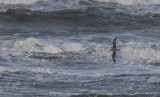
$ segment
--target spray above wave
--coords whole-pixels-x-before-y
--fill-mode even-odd
[[[19,4],[31,4],[41,1],[49,1],[47,0],[0,0],[0,4],[8,4],[12,5]]]
[[[124,5],[133,5],[138,4],[142,5],[155,4],[160,4],[160,1],[158,0],[92,0],[98,2],[103,2],[116,3]]]

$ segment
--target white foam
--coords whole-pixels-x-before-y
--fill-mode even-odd
[[[110,49],[111,48],[106,48],[104,44],[92,43],[90,44],[91,48],[94,48],[92,49],[96,50],[91,53],[97,56],[104,57],[111,56]]]
[[[15,42],[14,49],[18,51],[25,51],[36,52],[40,52],[40,49],[36,47],[37,44],[40,45],[39,41],[34,38],[29,38],[25,40],[18,40]]]
[[[104,74],[106,73],[87,73],[89,74],[84,73],[84,74],[79,75],[79,77],[90,77],[97,78],[102,77],[106,75],[109,75],[109,73]]]
[[[54,92],[50,92],[50,94],[54,94],[61,95],[62,97],[66,96],[64,97],[74,95],[79,95],[81,93],[68,93],[60,92],[52,91]]]
[[[31,4],[35,3],[39,1],[49,1],[47,0],[0,0],[0,4],[13,4],[11,5],[18,4]]]
[[[62,50],[55,45],[53,44],[48,44],[42,43],[38,40],[34,38],[28,38],[25,40],[17,40],[14,45],[14,49],[12,50],[21,51],[35,52],[39,52],[52,53],[53,54],[62,52]]]
[[[121,53],[122,58],[129,60],[141,59],[148,60],[160,60],[160,51],[156,49],[155,49],[148,44],[143,43],[139,42],[135,43],[137,42],[129,42],[128,46],[126,43],[126,47],[121,48],[120,55]]]
[[[65,43],[64,46],[65,51],[72,51],[77,52],[78,51],[85,50],[85,49],[82,44],[78,43]]]
[[[0,72],[5,72],[7,70],[3,67],[0,67]]]
[[[160,0],[94,0],[92,1],[103,2],[109,2],[118,3],[124,5],[130,5],[139,4],[143,5],[154,4],[160,4]]]
[[[5,71],[10,72],[18,72],[20,70],[18,69],[12,69],[8,68],[0,67],[0,72],[7,72]]]
[[[153,83],[160,83],[160,78],[159,78],[155,76],[154,76],[150,78],[149,77],[148,82]]]
[[[63,51],[61,49],[56,46],[52,44],[52,45],[45,46],[44,48],[44,52],[49,53],[61,53]]]
[[[54,54],[66,52],[68,51],[71,52],[89,53],[93,55],[93,56],[88,57],[91,59],[95,59],[96,62],[97,58],[97,57],[102,58],[106,57],[110,58],[112,56],[112,52],[110,50],[110,45],[108,48],[107,45],[95,43],[87,43],[86,42],[87,46],[83,46],[86,44],[84,44],[73,42],[57,42],[53,43],[53,40],[41,40],[34,38],[28,38],[25,40],[17,40],[14,44],[14,46],[12,50],[19,51],[36,52],[42,52]],[[152,42],[154,43],[148,42],[138,42],[130,41],[132,42],[124,43],[120,43],[117,45],[122,45],[124,46],[119,48],[121,49],[118,53],[117,51],[117,56],[119,56],[123,59],[130,60],[130,61],[135,60],[141,60],[139,59],[146,60],[155,61],[160,60],[160,46],[159,48],[160,43],[156,42],[158,43]],[[7,47],[5,47],[8,49],[11,49]],[[154,45],[156,46],[151,46]]]
[[[77,52],[82,50],[86,50],[85,49],[82,44],[78,43],[71,42],[57,43],[52,43],[52,40],[48,41],[49,40],[46,40],[42,42],[41,43],[38,39],[32,38],[28,38],[25,40],[17,40],[14,45],[14,49],[12,50],[21,51],[36,52],[41,52],[50,53],[54,54],[68,51],[73,52]]]
[[[39,68],[34,68],[29,71],[33,72],[38,73],[48,74],[52,74],[51,70],[46,68],[42,68],[38,67]]]

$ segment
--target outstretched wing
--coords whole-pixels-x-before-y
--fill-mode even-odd
[[[116,41],[117,37],[116,37],[113,42],[113,49],[116,49]]]
[[[115,57],[116,55],[116,51],[113,51],[112,56],[112,60],[113,58],[114,63],[116,63]]]

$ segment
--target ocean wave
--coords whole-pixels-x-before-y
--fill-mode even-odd
[[[39,67],[37,68],[33,68],[29,70],[29,71],[37,73],[49,74],[53,74],[53,72],[49,69],[45,68],[41,68]]]
[[[66,15],[68,13],[78,13],[76,14],[82,13],[85,11],[81,9],[83,9],[87,10],[85,12],[88,12],[88,8],[90,8],[96,13],[100,11],[95,12],[97,11],[92,7],[98,7],[104,11],[103,13],[99,13],[102,15],[105,11],[107,9],[109,9],[113,11],[117,10],[121,10],[120,12],[126,13],[124,12],[130,12],[135,13],[135,12],[140,14],[141,13],[145,14],[146,13],[159,13],[159,7],[160,1],[156,0],[126,0],[128,1],[122,0],[69,0],[65,1],[61,0],[60,1],[50,0],[31,0],[27,1],[23,0],[2,0],[1,2],[0,0],[0,4],[2,3],[11,4],[26,4],[35,3],[37,4],[35,4],[28,6],[22,6],[18,5],[12,6],[4,5],[6,6],[0,6],[0,11],[3,12],[5,11],[19,14],[22,12],[23,13],[26,11],[23,9],[27,9],[30,10],[29,14],[40,13],[36,15],[41,15],[44,11],[44,14],[48,14],[51,13],[52,15],[55,14],[54,11],[58,11],[58,13],[64,13],[65,11]],[[45,3],[40,3],[40,4],[36,3],[41,1]],[[122,6],[124,5],[132,5],[130,6]],[[86,3],[89,3],[87,6]],[[100,3],[101,1],[103,3]],[[118,5],[121,4],[123,5]],[[134,5],[136,6],[131,6]],[[97,3],[98,1],[99,3]],[[28,12],[27,10],[26,12]]]
[[[25,72],[29,72],[27,71],[34,73],[48,74],[53,74],[54,72],[53,73],[50,69],[46,68],[42,68],[40,67],[29,69],[30,70],[25,70],[21,71],[20,69],[16,68],[13,69],[9,68],[5,68],[1,66],[0,69],[0,73],[5,73],[3,72],[12,73],[16,73]]]
[[[0,4],[8,4],[12,5],[17,4],[31,4],[42,1],[44,2],[45,1],[49,1],[47,0],[0,0]]]
[[[64,51],[67,52],[76,52],[80,51],[85,49],[84,48],[82,44],[72,42],[62,43],[61,45],[59,44],[56,45],[56,42],[55,44],[53,43],[45,43],[41,42],[38,40],[34,38],[28,38],[25,40],[17,40],[14,45],[14,50],[17,51],[22,51],[37,52],[41,52],[50,53],[54,54],[64,52]]]
[[[0,69],[0,73],[9,72],[16,73],[14,72],[19,72],[19,69],[12,69],[1,66]]]
[[[51,69],[39,67],[35,68],[27,69],[22,71],[21,69],[15,68],[10,69],[12,68],[6,68],[1,66],[0,69],[0,73],[5,73],[3,72],[12,73],[22,73],[27,72],[36,73],[47,74],[51,74],[55,73],[50,70]]]
[[[90,60],[95,59],[105,58],[109,58],[112,56],[112,52],[110,50],[110,45],[106,45],[98,43],[88,43],[70,42],[69,41],[61,42],[59,41],[55,42],[52,40],[44,40],[38,39],[31,37],[32,38],[27,38],[23,40],[17,40],[13,42],[12,40],[11,44],[9,42],[8,45],[9,45],[7,48],[6,43],[7,42],[4,42],[5,48],[1,42],[1,50],[9,50],[21,52],[36,52],[40,53],[40,54],[34,55],[30,57],[32,57],[46,59],[46,58],[51,59],[49,58],[56,59],[61,59],[62,56],[52,56],[53,53],[54,54],[65,54],[67,55],[67,52],[72,52],[70,53],[69,53],[70,59],[72,56],[74,60],[75,55],[75,53],[78,58],[82,58],[79,56],[88,55],[90,55],[87,57],[91,58]],[[159,43],[155,43],[149,42],[151,43],[145,42],[137,42],[131,41],[127,43],[121,43],[119,44],[124,47],[120,47],[121,50],[118,52],[117,56],[126,61],[142,61],[147,60],[147,62],[151,62],[160,60],[160,48]],[[42,54],[41,53],[46,53],[51,54],[47,58],[47,55],[46,54],[44,58],[44,54],[40,55]],[[82,59],[83,61],[87,59],[86,57],[86,59]],[[87,62],[91,62],[89,60]],[[11,46],[12,43],[13,46]],[[78,52],[78,56],[77,54]],[[67,58],[69,57],[65,57]],[[103,61],[105,61],[104,59]],[[70,55],[71,54],[73,55]]]
[[[128,1],[124,0],[67,0],[67,4],[70,3],[76,2],[77,3],[83,1],[96,2],[111,3],[116,3],[124,5],[133,5],[138,4],[142,5],[155,4],[160,4],[160,1],[158,0],[126,0]],[[1,0],[0,3],[1,4],[9,4],[13,5],[18,4],[32,4],[38,2],[56,2],[53,0],[54,1],[48,0]],[[59,2],[63,3],[65,1],[60,0]]]
[[[17,8],[15,9],[10,8],[6,10],[2,10],[0,13],[0,15],[2,15],[6,16],[7,19],[15,19],[23,21],[28,20],[46,19],[63,19],[63,20],[71,18],[77,18],[86,17],[86,16],[89,17],[87,15],[85,16],[85,15],[86,11],[81,9],[75,9],[59,10],[46,11],[40,10],[34,10],[22,8],[18,9]]]
[[[156,46],[154,43],[135,42],[129,42],[125,44],[126,46],[121,48],[121,55],[123,59],[132,60],[141,59],[146,60],[150,60],[154,61],[156,60],[160,60],[160,50],[158,42]]]
[[[0,72],[3,72],[7,70],[3,67],[0,67]]]
[[[147,80],[147,81],[152,84],[156,84],[157,82],[157,84],[160,83],[160,78],[158,77],[154,76],[150,78]]]
[[[135,5],[139,4],[142,5],[155,4],[160,4],[160,1],[158,0],[88,0],[90,1],[103,2],[109,3],[107,2],[112,3],[116,3],[124,5]]]
[[[118,94],[120,95],[116,94],[118,95],[110,94],[87,94],[75,95],[69,97],[159,97],[160,95],[159,94],[155,94],[141,93],[136,93],[134,94]]]
[[[71,9],[61,10],[43,11],[39,10],[23,9],[9,9],[4,12],[0,12],[0,20],[5,21],[3,22],[14,21],[19,21],[24,22],[24,21],[36,23],[38,22],[32,22],[34,21],[43,22],[41,21],[47,20],[52,21],[59,20],[64,22],[68,22],[69,21],[74,24],[74,23],[82,25],[82,23],[87,26],[92,25],[104,27],[102,26],[106,26],[105,27],[109,25],[114,26],[116,25],[121,26],[130,26],[126,28],[128,28],[132,27],[137,28],[144,25],[158,25],[159,23],[159,18],[160,16],[159,11],[144,11],[129,10],[129,12],[127,12],[119,10],[106,8],[100,7],[89,7],[85,9]],[[47,21],[46,21],[47,23],[49,22]],[[134,12],[136,11],[136,13]]]

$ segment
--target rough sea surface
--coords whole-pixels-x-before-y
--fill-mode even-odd
[[[0,97],[160,97],[160,0],[0,0]],[[112,48],[112,43],[115,37],[117,37],[117,46],[121,50],[117,52],[116,63],[113,62],[112,57],[112,51],[109,50]]]

